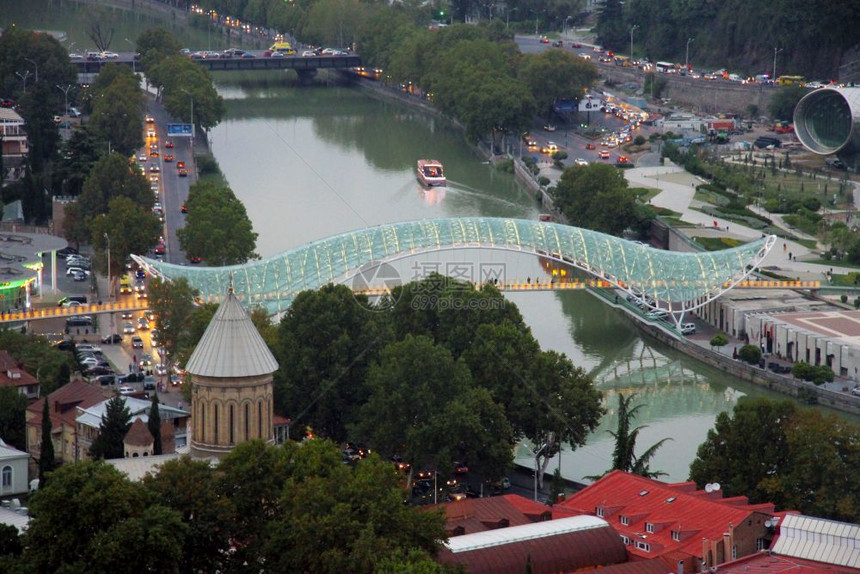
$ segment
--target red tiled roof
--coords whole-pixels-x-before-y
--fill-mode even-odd
[[[139,416],[132,424],[125,436],[123,442],[128,445],[135,446],[148,446],[153,444],[154,440],[146,424],[142,420]]]
[[[273,414],[272,419],[273,427],[285,426],[291,424],[291,419],[277,414]]]
[[[446,516],[445,528],[449,535],[470,534],[503,527],[515,526],[553,519],[552,508],[518,495],[508,495],[475,499],[468,498],[461,501],[449,502],[441,504]]]
[[[860,574],[860,569],[841,566],[809,560],[773,554],[765,551],[760,553],[747,556],[734,561],[720,564],[718,570],[719,574],[819,574],[823,573],[838,574]]]
[[[104,400],[105,396],[101,388],[79,380],[74,380],[53,392],[47,397],[43,397],[28,406],[27,410],[29,414],[27,424],[39,426],[42,421],[43,404],[46,399],[49,401],[52,426],[55,431],[62,424],[74,426],[77,414],[76,407],[88,408]]]
[[[577,571],[576,574],[676,574],[679,570],[679,562],[662,557],[658,557],[650,560],[641,560],[586,570]],[[695,571],[690,560],[685,560],[684,572],[693,574]]]
[[[652,558],[672,552],[678,552],[702,558],[702,539],[719,540],[730,524],[739,525],[755,511],[769,516],[774,513],[773,504],[748,505],[742,497],[723,500],[719,491],[708,493],[694,489],[694,483],[669,484],[619,471],[613,471],[588,487],[574,494],[566,501],[554,506],[554,514],[558,516],[584,514],[596,515],[597,508],[601,508],[605,519],[621,534],[633,541],[644,540],[650,545],[650,553],[631,545],[627,547],[631,557]],[[681,532],[681,541],[675,541],[672,537],[672,530]],[[654,525],[654,532],[646,532],[646,522]],[[627,521],[626,525],[621,523],[622,516]]]
[[[27,386],[37,384],[38,380],[28,372],[24,370],[8,351],[4,350],[0,350],[0,386]]]

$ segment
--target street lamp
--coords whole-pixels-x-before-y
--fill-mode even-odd
[[[572,16],[568,15],[565,19],[563,23],[563,27],[562,36],[564,37],[566,33],[567,27],[567,23],[571,18],[572,20]]]
[[[689,69],[689,46],[691,42],[695,40],[695,38],[688,38],[686,45],[685,67],[685,72],[690,70]]]
[[[772,81],[775,82],[776,80],[776,72],[777,56],[781,51],[782,53],[783,49],[779,49],[776,47],[774,47],[773,73]]]
[[[110,261],[110,240],[109,235],[105,231],[104,236],[107,242],[107,270],[108,288],[107,299],[110,300],[111,294],[111,284]]]
[[[509,26],[509,19],[511,12],[516,12],[518,8],[513,8],[511,9],[506,9],[506,28],[510,27]]]
[[[191,137],[193,142],[194,136],[194,123],[193,118],[194,100],[193,95],[189,92],[183,88],[180,88],[181,91],[189,95],[191,104],[190,111],[191,116],[190,118],[190,122],[192,126],[192,133]]]
[[[65,103],[65,114],[69,114],[68,99],[68,93],[70,89],[72,86],[72,84],[69,84],[64,88],[58,85],[56,85],[57,89],[58,89],[64,93]]]
[[[631,62],[633,59],[633,33],[639,26],[638,24],[634,24],[630,29],[630,56]]]
[[[38,84],[38,64],[34,60],[27,58],[23,59],[33,64],[35,68],[35,77],[34,81]]]
[[[26,82],[29,76],[30,76],[30,72],[28,69],[25,74],[21,75],[19,72],[15,72],[17,76],[21,78],[23,82],[23,90],[25,94],[26,92]]]
[[[133,73],[136,73],[136,60],[134,59],[136,48],[135,44],[128,39],[129,38],[124,38],[124,41],[128,43],[132,46],[133,50],[132,55]]]
[[[75,47],[76,42],[71,42],[69,46],[68,51],[70,53],[72,53],[73,49],[74,45]]]

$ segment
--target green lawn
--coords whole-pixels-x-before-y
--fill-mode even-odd
[[[743,242],[732,238],[724,237],[705,237],[695,236],[691,238],[704,247],[708,251],[717,251],[735,247],[743,244]]]

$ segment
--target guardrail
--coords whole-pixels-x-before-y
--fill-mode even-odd
[[[69,307],[45,307],[19,311],[0,313],[0,323],[7,323],[16,322],[80,316],[126,311],[140,311],[149,309],[148,300],[133,300],[135,301],[111,302],[86,304]]]

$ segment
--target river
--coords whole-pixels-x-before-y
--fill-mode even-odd
[[[318,85],[299,88],[288,75],[262,78],[217,75],[217,88],[227,102],[227,118],[210,133],[211,148],[236,195],[244,202],[259,237],[258,253],[268,256],[312,240],[381,223],[450,216],[538,217],[538,209],[533,197],[510,177],[488,166],[447,122],[369,96],[357,88]],[[578,365],[587,370],[605,393],[608,412],[585,447],[561,455],[562,474],[571,481],[602,473],[609,467],[614,443],[608,432],[616,427],[617,392],[636,392],[635,404],[642,404],[635,424],[647,426],[640,433],[638,453],[667,436],[670,440],[656,455],[650,468],[666,472],[665,480],[686,481],[689,465],[719,413],[731,409],[740,397],[748,394],[776,396],[726,376],[642,336],[627,319],[586,292],[526,292],[508,296],[520,309],[542,347],[565,353]],[[415,180],[414,167],[417,158],[434,158],[443,161],[450,182],[446,190],[423,191]],[[541,271],[536,261],[523,257],[481,252],[481,262],[503,262],[510,277],[536,277]],[[471,263],[478,252],[470,251],[453,256],[460,263]],[[532,463],[525,447],[517,456],[526,466]]]

